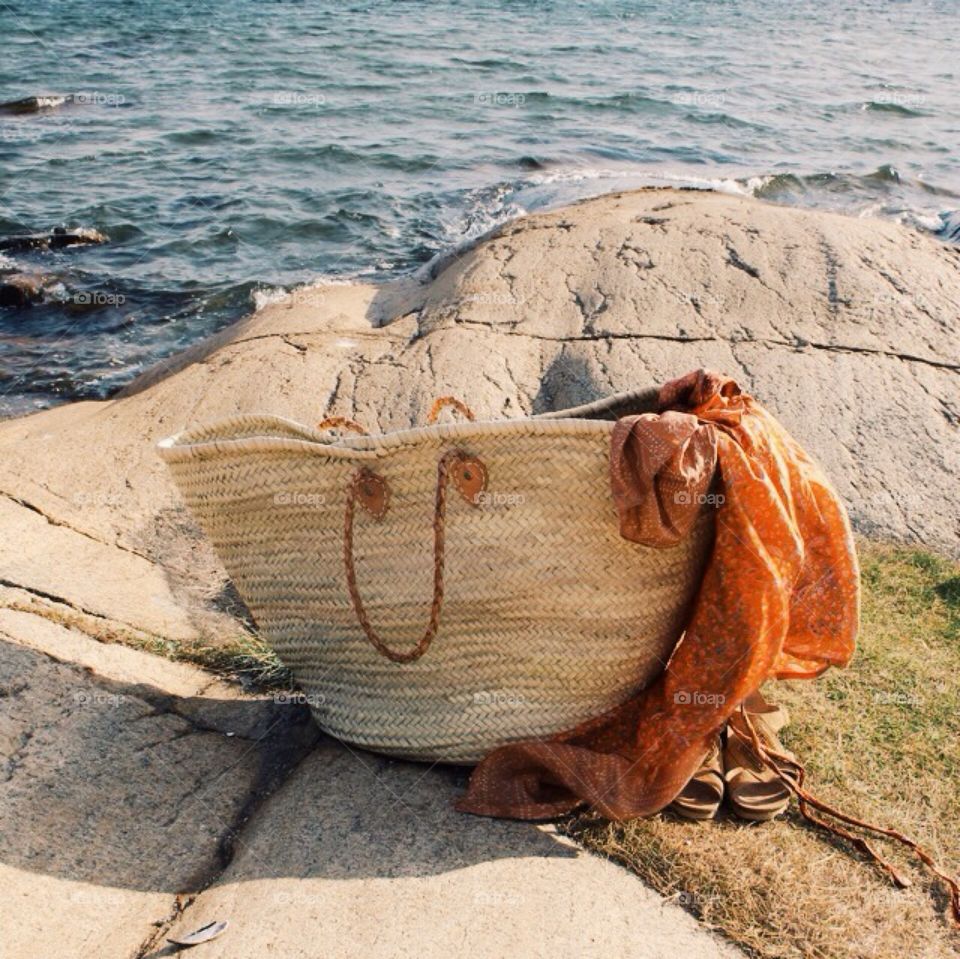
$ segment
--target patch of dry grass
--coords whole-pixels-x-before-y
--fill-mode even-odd
[[[770,683],[767,696],[788,706],[793,721],[782,737],[808,767],[808,787],[817,795],[852,815],[895,827],[919,840],[951,872],[960,872],[960,566],[923,551],[861,543],[864,594],[863,623],[858,653],[847,671],[832,670],[814,682]],[[673,896],[703,920],[760,957],[814,957],[820,959],[947,959],[960,954],[960,938],[946,918],[947,899],[941,888],[897,845],[878,840],[877,845],[914,880],[910,890],[898,890],[842,842],[807,825],[794,806],[786,817],[769,824],[747,824],[727,816],[699,825],[664,816],[620,825],[580,819],[569,830],[590,847],[627,865],[660,891]]]
[[[171,658],[193,663],[227,678],[234,679],[253,691],[290,690],[295,686],[291,670],[283,664],[276,653],[265,640],[255,633],[242,633],[227,641],[221,640],[208,643],[201,641],[179,644]]]
[[[247,623],[241,623],[234,633],[227,635],[201,637],[191,641],[176,641],[143,631],[120,625],[62,604],[28,594],[18,589],[0,588],[0,607],[36,615],[66,628],[75,630],[103,643],[118,643],[175,661],[192,663],[226,678],[234,680],[254,691],[285,690],[293,688],[293,675],[266,641]]]

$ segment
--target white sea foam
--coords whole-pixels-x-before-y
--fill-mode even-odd
[[[534,185],[543,185],[567,182],[577,182],[585,180],[602,179],[623,176],[625,172],[607,168],[589,168],[578,167],[570,169],[561,169],[540,173],[535,173],[526,178],[526,183]]]
[[[289,294],[289,290],[282,287],[270,287],[268,288],[257,288],[251,291],[251,300],[256,311],[260,311],[266,307],[281,301]]]
[[[333,286],[345,286],[355,282],[360,273],[349,275],[330,275],[320,274],[309,283],[288,288],[281,286],[256,288],[251,291],[250,296],[254,309],[258,312],[269,306],[289,300],[295,303],[309,304],[315,301],[318,305],[322,301],[324,289]]]
[[[654,170],[647,168],[632,169],[601,167],[577,167],[532,174],[524,181],[525,185],[540,186],[556,184],[586,182],[597,180],[611,180],[624,181],[625,185],[639,186],[664,183],[672,185],[682,185],[744,195],[751,193],[769,179],[769,177],[753,177],[746,181],[730,177],[702,177],[684,171]]]
[[[527,214],[528,209],[514,198],[517,184],[503,182],[474,192],[464,206],[441,217],[440,224],[443,236],[447,241],[432,258],[418,269],[415,274],[419,279],[428,276],[439,261],[468,247],[480,237],[502,224]]]

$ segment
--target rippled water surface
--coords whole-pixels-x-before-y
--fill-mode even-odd
[[[347,4],[237,0],[3,1],[0,5],[0,100],[50,93],[74,97],[57,109],[0,117],[0,236],[62,227],[96,227],[110,243],[51,252],[7,252],[0,271],[39,270],[47,274],[46,302],[27,309],[0,309],[0,416],[75,397],[107,395],[151,362],[237,318],[273,291],[329,275],[388,274],[412,270],[438,253],[510,216],[608,190],[654,182],[711,185],[786,202],[898,218],[948,237],[960,226],[960,47],[955,0],[773,3],[756,0],[672,0],[668,2],[374,2]]]

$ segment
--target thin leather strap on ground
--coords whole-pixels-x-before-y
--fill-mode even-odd
[[[799,760],[778,751],[769,749],[757,733],[747,711],[741,708],[741,714],[750,736],[750,744],[758,759],[771,769],[797,797],[801,814],[810,822],[847,840],[866,855],[899,887],[904,888],[911,884],[898,870],[864,838],[839,825],[814,814],[810,807],[852,826],[895,840],[910,849],[932,873],[948,887],[953,922],[960,927],[960,879],[945,872],[915,840],[892,828],[876,825],[843,813],[809,793],[804,786],[806,770]]]

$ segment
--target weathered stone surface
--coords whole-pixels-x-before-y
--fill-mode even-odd
[[[619,867],[578,849],[549,830],[518,823],[459,816],[450,806],[462,778],[457,772],[387,760],[325,740],[249,823],[233,863],[173,925],[173,934],[183,934],[214,920],[229,919],[229,931],[204,948],[209,957],[262,956],[275,952],[290,957],[342,959],[444,959],[460,955],[488,959],[516,956],[534,959],[606,959],[623,956],[650,959],[735,957],[743,954],[711,937],[674,903],[667,903]]]
[[[166,936],[181,936],[217,917],[229,920],[228,933],[205,948],[210,954],[249,959],[272,953],[308,957],[492,956],[542,956],[735,957],[741,953],[709,935],[675,904],[666,903],[626,871],[578,850],[568,842],[533,826],[460,816],[450,805],[463,772],[393,762],[321,740],[304,708],[249,698],[194,667],[172,663],[123,646],[104,644],[28,613],[0,609],[0,874],[5,902],[0,957],[19,959],[40,955],[117,957],[170,955]]]
[[[216,699],[223,690],[205,673],[126,648],[107,646],[28,614],[0,610],[0,882],[5,890],[0,953],[5,959],[38,956],[132,956],[183,903],[178,897],[201,888],[223,869],[237,829],[247,815],[318,735],[304,716],[280,711],[272,701],[243,700],[232,688],[226,701]]]

